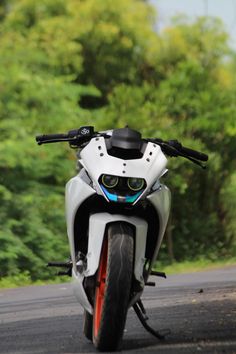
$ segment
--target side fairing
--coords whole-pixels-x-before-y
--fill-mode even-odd
[[[159,188],[155,191],[147,196],[148,201],[149,200],[156,210],[158,214],[159,220],[159,231],[157,244],[155,245],[155,249],[153,257],[150,268],[151,268],[157,257],[162,241],[166,228],[169,217],[171,204],[171,194],[169,189],[167,186],[160,184]]]
[[[71,255],[73,266],[76,267],[75,259],[74,238],[74,222],[76,213],[80,205],[88,198],[92,195],[96,193],[94,189],[83,180],[79,175],[84,172],[82,170],[81,173],[69,180],[66,185],[65,200],[66,204],[65,206],[66,210],[66,214],[67,232],[69,240]]]

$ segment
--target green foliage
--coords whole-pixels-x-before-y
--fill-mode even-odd
[[[1,279],[0,280],[0,288],[11,288],[15,287],[31,285],[32,281],[30,275],[31,274],[27,271],[23,271],[18,274],[16,274],[12,276],[8,276]]]
[[[211,270],[228,266],[235,266],[236,264],[236,258],[228,258],[216,259],[212,260],[206,257],[200,257],[202,258],[197,257],[197,259],[191,260],[190,261],[186,260],[187,261],[174,262],[171,264],[160,263],[156,262],[155,269],[158,271],[162,271],[169,275],[174,274],[189,273],[203,271],[207,270]]]
[[[64,215],[63,191],[65,182],[74,174],[75,156],[66,145],[52,145],[39,148],[34,141],[34,136],[39,133],[63,132],[85,124],[93,124],[97,130],[121,127],[127,124],[141,131],[144,136],[154,136],[166,139],[177,138],[186,145],[209,153],[210,159],[206,173],[182,159],[170,160],[170,176],[167,182],[173,192],[172,227],[175,259],[195,258],[202,253],[210,257],[235,255],[235,195],[236,107],[235,103],[236,83],[234,76],[235,66],[235,55],[228,47],[227,36],[221,23],[216,19],[200,18],[193,23],[181,18],[175,19],[172,26],[158,35],[153,29],[156,20],[153,8],[141,0],[120,0],[114,7],[114,1],[81,0],[45,0],[38,2],[32,0],[2,1],[0,8],[0,134],[0,216],[2,221],[0,227],[0,276],[18,276],[24,272],[33,280],[50,278],[50,273],[43,265],[49,260],[67,259],[68,253]],[[166,260],[168,248],[164,243],[161,257]]]

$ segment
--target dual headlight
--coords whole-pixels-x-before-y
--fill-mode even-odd
[[[126,181],[128,188],[133,191],[139,191],[143,188],[145,184],[145,180],[141,178],[127,178]],[[119,181],[119,177],[110,175],[102,175],[101,181],[104,187],[112,189],[116,187],[118,185]]]

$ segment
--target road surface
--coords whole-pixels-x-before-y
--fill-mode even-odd
[[[205,272],[171,276],[167,279],[155,278],[157,284],[155,288],[150,287],[145,290],[143,300],[150,319],[149,323],[156,329],[170,329],[170,333],[165,341],[159,341],[145,330],[137,319],[133,309],[129,310],[123,341],[122,353],[165,353],[195,353],[210,353],[214,354],[231,353],[236,354],[236,267],[229,267],[223,269]],[[83,336],[82,331],[83,310],[74,298],[70,284],[60,284],[58,285],[22,287],[17,289],[0,290],[0,354],[47,354],[97,353],[92,344]]]

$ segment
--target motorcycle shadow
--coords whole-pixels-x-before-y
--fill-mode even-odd
[[[156,346],[161,342],[159,340],[151,337],[147,338],[148,337],[143,338],[140,336],[134,335],[136,336],[132,336],[133,338],[126,339],[124,338],[123,340],[121,352],[133,352],[134,350],[135,354],[138,350],[142,350],[142,351],[146,348]]]

